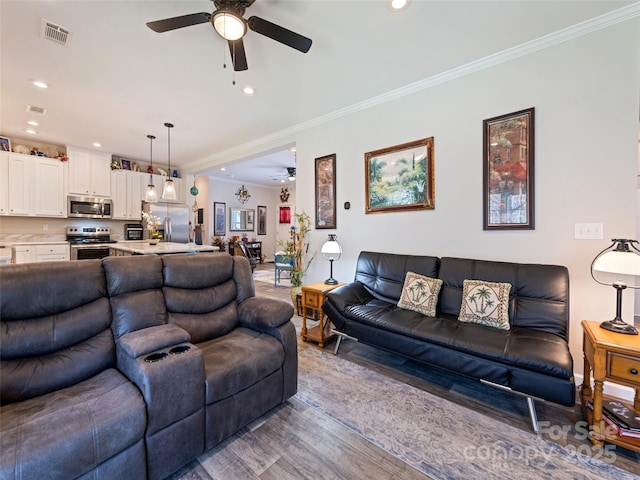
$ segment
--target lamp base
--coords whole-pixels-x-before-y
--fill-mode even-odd
[[[600,324],[600,328],[611,331],[617,333],[633,335],[638,335],[638,330],[633,326],[621,320],[615,319],[613,320],[605,321]]]
[[[332,277],[328,279],[323,282],[328,285],[337,285],[339,282],[335,279]]]

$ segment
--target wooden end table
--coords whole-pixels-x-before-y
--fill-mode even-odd
[[[612,428],[608,428],[602,417],[603,384],[605,380],[611,382],[628,386],[635,389],[635,394],[633,408],[640,413],[640,336],[616,333],[600,328],[600,322],[583,320],[582,325],[584,333],[583,341],[584,363],[584,380],[580,392],[583,411],[590,427],[590,437],[593,444],[602,446],[605,441],[640,453],[640,438],[618,436]],[[593,411],[585,405],[587,400],[593,400]],[[591,386],[591,373],[594,380],[594,387]],[[607,397],[607,399],[615,400],[615,398]]]
[[[331,324],[324,314],[322,307],[326,294],[344,283],[339,283],[335,285],[329,285],[322,282],[307,285],[302,287],[302,328],[301,335],[304,340],[310,340],[318,343],[319,348],[323,348],[326,341],[333,337],[331,330]],[[307,314],[308,310],[315,312],[313,317],[318,319],[318,325],[308,329],[307,326]]]

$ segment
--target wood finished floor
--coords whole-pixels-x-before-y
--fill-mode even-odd
[[[207,453],[201,464],[193,462],[175,474],[171,480],[252,479],[355,479],[422,480],[432,478],[418,471],[329,418],[315,414],[314,410],[299,400],[293,398],[248,426]],[[496,420],[529,432],[531,428],[525,399],[437,368],[428,368],[398,355],[351,341],[342,341],[339,356],[485,415]],[[544,438],[583,453],[593,451],[590,441],[581,438],[573,426],[584,419],[579,404],[571,408],[544,402],[536,402],[538,417],[542,426],[550,426],[541,434]],[[616,446],[614,465],[640,476],[640,455]],[[256,296],[281,299],[290,302],[290,287],[264,282],[256,282]],[[298,349],[319,348],[313,343],[303,342],[298,336]],[[324,346],[327,351],[333,351],[334,339]],[[273,269],[271,264],[258,265],[259,270]],[[560,435],[561,428],[572,428],[567,435]],[[301,318],[294,315],[293,321],[299,327]]]

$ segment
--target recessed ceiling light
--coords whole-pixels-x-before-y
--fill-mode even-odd
[[[290,150],[291,152],[295,153],[297,151],[296,147],[292,147]]]
[[[45,82],[39,81],[32,81],[33,85],[39,88],[45,89],[49,87],[48,86]]]
[[[221,167],[220,170],[222,171],[226,171],[226,168],[225,167]]]
[[[34,126],[38,126],[39,124],[38,122],[31,120],[27,122],[29,125]]]
[[[243,92],[247,95],[253,95],[255,92],[254,88],[250,86],[246,86],[243,88]]]
[[[391,0],[389,6],[390,4],[391,9],[395,11],[399,11],[404,9],[408,7],[410,0]]]
[[[92,145],[97,148],[99,148],[103,146],[98,142],[94,142]]]
[[[24,130],[26,133],[33,134],[37,134],[37,131],[36,131],[32,129],[26,129]]]

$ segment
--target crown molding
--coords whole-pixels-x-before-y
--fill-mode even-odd
[[[219,160],[284,139],[290,140],[294,134],[338,119],[445,83],[516,59],[630,20],[640,16],[640,1],[632,4],[521,44],[404,86],[341,109],[329,113],[218,153],[212,156],[187,164],[184,168],[194,170],[210,167],[212,161]]]

